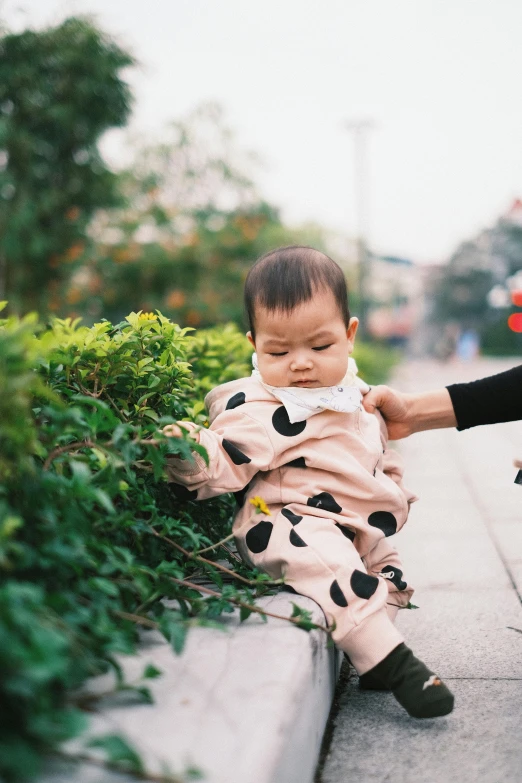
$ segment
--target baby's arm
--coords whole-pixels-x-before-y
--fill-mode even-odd
[[[181,435],[179,427],[190,430],[194,438],[206,449],[209,459],[208,467],[202,456],[194,452],[191,460],[184,460],[171,456],[167,456],[167,473],[169,481],[184,485],[190,491],[197,491],[197,499],[204,499],[229,492],[241,491],[257,472],[268,469],[274,458],[274,449],[263,425],[247,415],[232,409],[218,415],[209,429],[203,429],[195,433],[196,425],[189,422],[181,422],[177,425],[168,425],[164,430],[164,434],[176,437]]]

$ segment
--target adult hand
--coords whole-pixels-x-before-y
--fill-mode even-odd
[[[363,405],[368,412],[373,413],[378,409],[382,415],[387,426],[390,440],[398,440],[420,431],[438,428],[455,427],[457,423],[451,399],[447,388],[440,389],[428,392],[413,394],[401,393],[383,385],[372,388],[363,398]]]
[[[375,413],[378,408],[385,421],[388,431],[389,438],[392,440],[398,440],[407,437],[415,431],[412,427],[409,412],[409,402],[410,395],[398,392],[384,385],[380,385],[370,389],[368,393],[363,396],[363,405],[367,412]]]

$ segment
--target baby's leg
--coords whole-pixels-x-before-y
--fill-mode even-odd
[[[370,672],[391,689],[397,699],[411,715],[418,717],[434,717],[452,711],[453,697],[446,687],[405,646],[401,635],[388,616],[386,609],[389,593],[386,579],[368,572],[352,542],[343,535],[333,520],[298,513],[298,509],[287,505],[271,522],[263,521],[253,526],[240,543],[240,550],[246,545],[249,559],[273,576],[284,576],[285,582],[299,593],[312,598],[322,607],[330,626],[334,625],[332,637],[339,648],[347,653],[359,675]]]
[[[337,645],[348,654],[359,674],[378,664],[404,639],[388,617],[386,610],[388,591],[385,580],[369,574],[351,540],[344,536],[334,520],[302,513],[302,506],[289,505],[272,517],[272,522],[263,521],[252,527],[237,543],[240,551],[246,548],[248,559],[274,577],[283,577],[286,583],[298,592],[315,600],[323,609],[329,626],[333,627],[332,638]]]

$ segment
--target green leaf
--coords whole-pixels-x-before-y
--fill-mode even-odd
[[[96,589],[111,597],[119,597],[119,591],[118,587],[114,583],[107,579],[100,577],[91,577],[89,583]]]
[[[94,495],[97,501],[107,512],[111,514],[115,513],[115,509],[113,505],[111,500],[105,491],[99,488],[94,488]]]
[[[152,664],[147,664],[143,672],[142,677],[144,679],[153,679],[162,676],[163,672],[157,668]]]
[[[248,619],[248,617],[252,614],[252,610],[245,607],[246,606],[241,606],[240,609],[240,622],[243,622]]]
[[[160,618],[160,630],[171,645],[176,654],[180,655],[184,648],[187,632],[187,626],[184,620],[180,619],[174,612],[167,612]]]
[[[144,768],[143,763],[138,753],[124,738],[119,735],[114,734],[95,737],[87,741],[87,747],[92,748],[98,748],[104,751],[109,763],[114,764],[137,774],[144,772]]]

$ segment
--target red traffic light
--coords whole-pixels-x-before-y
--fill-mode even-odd
[[[508,318],[508,327],[514,332],[518,333],[522,333],[522,313],[512,313]]]

